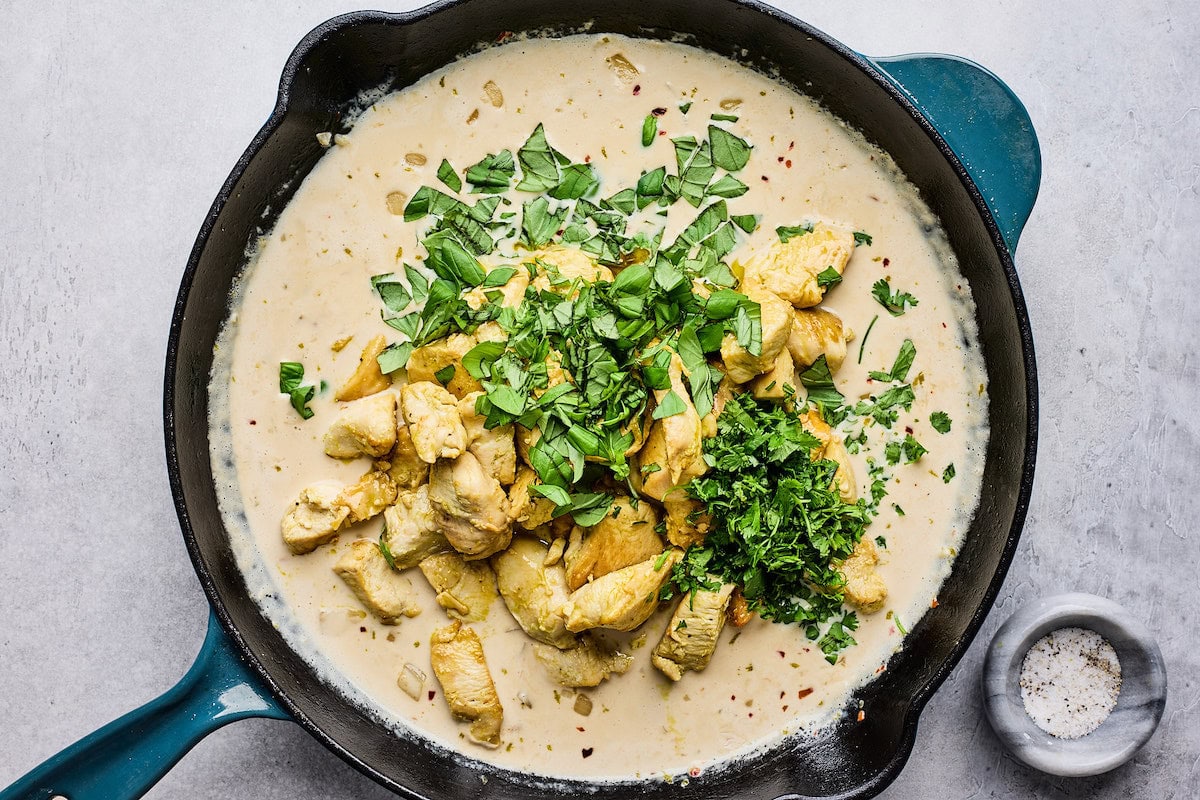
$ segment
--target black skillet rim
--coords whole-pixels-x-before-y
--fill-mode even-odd
[[[953,169],[974,204],[990,236],[1003,269],[1021,337],[1021,357],[1026,385],[1026,426],[1025,449],[1012,523],[994,574],[959,641],[926,682],[908,701],[900,746],[885,767],[842,797],[873,797],[899,776],[911,753],[921,712],[933,693],[944,683],[974,640],[1001,589],[1016,550],[1027,513],[1033,483],[1038,427],[1037,375],[1030,321],[1014,263],[1000,230],[978,187],[936,128],[886,76],[862,55],[804,22],[758,0],[730,0],[735,4],[757,12],[822,43],[876,83],[916,122]],[[180,472],[174,415],[176,371],[184,313],[199,262],[221,211],[247,168],[282,121],[290,101],[289,90],[309,53],[332,33],[351,26],[379,23],[408,27],[462,0],[442,0],[409,12],[354,11],[331,18],[305,35],[290,55],[282,71],[276,103],[270,115],[236,163],[213,202],[200,229],[183,274],[173,313],[167,348],[164,381],[164,427],[168,477],[185,544],[199,581],[223,628],[242,656],[276,699],[306,731],[349,764],[400,795],[419,798],[414,792],[381,774],[329,736],[292,702],[256,657],[236,627],[202,558],[190,520]]]

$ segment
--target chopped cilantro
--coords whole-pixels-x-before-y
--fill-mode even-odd
[[[910,463],[918,461],[928,450],[917,441],[911,434],[907,434],[903,441],[902,446],[906,462]]]
[[[855,231],[853,234],[855,244],[860,246],[864,245],[868,246],[872,245],[873,239],[871,235],[862,231]]]
[[[948,484],[956,475],[955,465],[951,462],[945,469],[942,474],[943,482]]]
[[[683,103],[679,104],[679,109],[682,114],[686,115],[690,109],[693,103],[691,101]]]
[[[930,417],[930,424],[939,434],[946,434],[951,430],[952,422],[950,417],[945,411],[934,411]]]
[[[878,315],[875,315],[869,324],[860,343],[857,362],[861,364],[863,356],[865,345],[871,331],[878,319]]]
[[[893,316],[902,316],[910,306],[915,308],[918,304],[918,300],[912,295],[906,292],[900,292],[892,293],[890,283],[885,279],[880,279],[873,284],[871,292],[877,301]]]

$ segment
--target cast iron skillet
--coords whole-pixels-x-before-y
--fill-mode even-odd
[[[171,483],[187,547],[214,611],[208,637],[195,666],[173,690],[52,758],[0,795],[0,799],[64,796],[73,799],[139,797],[203,734],[232,720],[254,715],[294,719],[345,760],[393,790],[410,797],[560,798],[586,792],[596,797],[873,797],[897,776],[913,746],[920,710],[967,649],[1001,586],[1017,543],[1032,484],[1036,436],[1036,389],[1032,337],[1011,254],[1036,195],[1041,170],[1037,143],[1024,107],[996,77],[972,63],[941,55],[868,60],[802,23],[749,0],[447,0],[410,14],[354,13],[331,20],[304,37],[284,68],[276,109],[231,173],[204,222],[182,280],[169,341],[165,386],[165,429]],[[317,679],[249,599],[218,512],[209,461],[207,385],[214,341],[228,312],[229,292],[249,241],[270,224],[320,156],[316,132],[339,129],[358,92],[381,86],[402,87],[482,44],[519,31],[572,32],[590,22],[592,30],[663,39],[684,33],[686,41],[769,72],[801,88],[891,154],[942,221],[973,293],[990,386],[990,437],[980,507],[936,608],[923,618],[884,674],[856,694],[866,718],[849,713],[816,740],[790,742],[750,761],[708,771],[685,788],[659,780],[626,785],[535,784],[526,776],[462,760],[422,740],[401,738]]]

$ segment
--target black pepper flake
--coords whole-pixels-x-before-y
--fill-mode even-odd
[[[255,425],[257,424],[256,420],[252,419],[248,421],[250,425]]]
[[[360,626],[360,632],[364,632],[364,634],[367,630],[368,629],[364,626]]]
[[[594,748],[589,747],[587,748],[582,748],[581,753],[582,753],[582,757],[586,759],[592,755],[594,751]]]

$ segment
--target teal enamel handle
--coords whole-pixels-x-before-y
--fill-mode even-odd
[[[954,152],[980,191],[1000,230],[1010,253],[1015,253],[1021,232],[1031,212],[1038,193],[1041,174],[1041,155],[1035,131],[1026,108],[1008,86],[984,67],[962,58],[939,54],[913,54],[869,59],[880,70],[917,106]]]
[[[211,611],[207,635],[196,661],[178,684],[161,696],[109,724],[52,757],[0,793],[0,800],[48,800],[59,796],[73,800],[133,800],[141,797],[193,746],[208,733],[228,723],[248,717],[290,718],[243,661]]]

